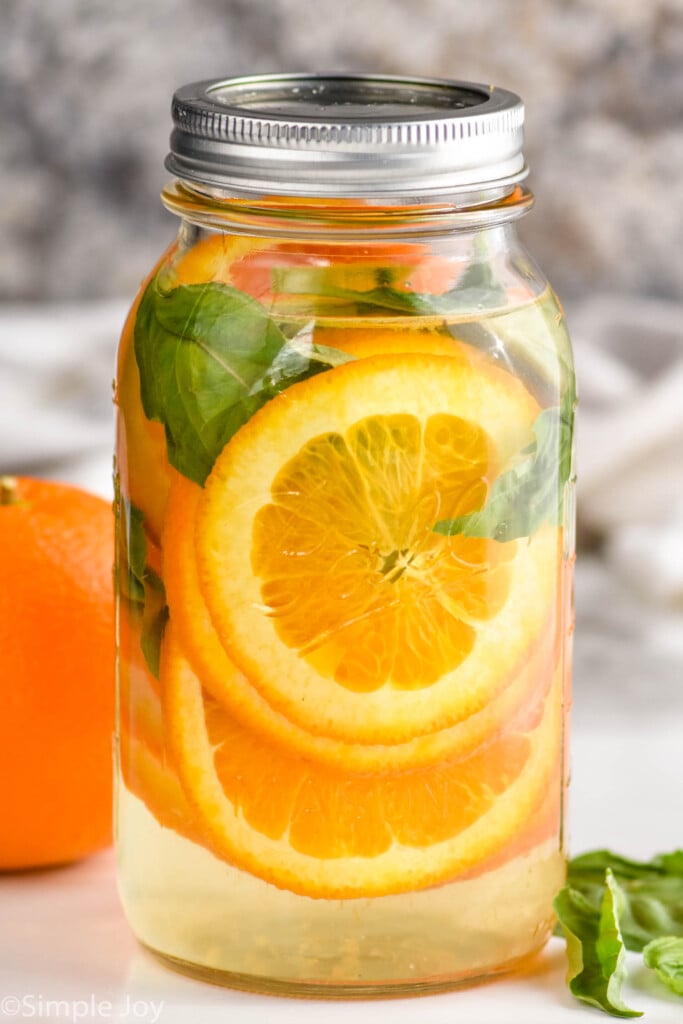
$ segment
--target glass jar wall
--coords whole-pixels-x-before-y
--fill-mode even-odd
[[[117,838],[122,899],[138,939],[181,969],[227,984],[264,990],[346,997],[439,989],[510,969],[544,944],[553,924],[552,900],[564,877],[565,730],[569,680],[573,546],[572,436],[574,389],[569,342],[556,296],[516,239],[514,220],[530,206],[530,195],[515,182],[460,187],[450,196],[343,195],[265,194],[185,178],[166,189],[164,201],[180,218],[180,233],[141,289],[123,333],[118,359],[117,422],[119,776]]]

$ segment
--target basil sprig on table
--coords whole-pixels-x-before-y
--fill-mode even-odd
[[[266,402],[295,383],[350,360],[350,355],[314,344],[306,330],[289,339],[259,302],[230,286],[220,283],[181,285],[165,290],[155,278],[145,290],[137,313],[134,342],[141,383],[141,398],[146,417],[164,424],[169,461],[183,475],[203,486],[219,453],[234,434]]]
[[[645,965],[655,970],[659,977],[675,994],[683,996],[683,937],[666,936],[651,941],[643,950],[643,957]]]
[[[632,1017],[642,1015],[626,1007],[621,998],[621,987],[626,976],[625,950],[642,952],[645,964],[655,970],[662,981],[675,993],[683,995],[683,849],[659,856],[648,862],[631,861],[605,850],[597,850],[575,858],[569,864],[567,884],[556,897],[555,906],[561,930],[567,938],[569,990],[579,999],[618,1017]]]

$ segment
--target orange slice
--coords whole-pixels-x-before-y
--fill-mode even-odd
[[[163,749],[163,725],[160,698],[160,684],[150,672],[140,646],[139,631],[140,621],[136,623],[127,602],[121,598],[119,605],[118,620],[117,695],[118,699],[118,721],[133,738],[139,739],[160,757]]]
[[[208,845],[202,830],[198,825],[193,811],[186,797],[175,770],[142,740],[131,735],[126,726],[122,726],[119,735],[119,758],[122,779],[127,789],[143,803],[159,824],[195,842]]]
[[[195,543],[201,592],[216,631],[228,656],[274,710],[307,731],[352,743],[397,744],[453,726],[487,707],[509,684],[545,622],[556,586],[558,530],[543,527],[530,542],[501,544],[491,540],[441,536],[432,530],[436,522],[481,507],[492,480],[527,443],[538,406],[519,382],[486,363],[435,355],[405,354],[363,358],[292,387],[260,409],[219,455],[199,503]]]
[[[164,578],[171,619],[180,643],[195,671],[213,697],[244,724],[262,730],[275,740],[309,757],[355,770],[372,770],[421,765],[449,756],[461,755],[473,749],[489,736],[538,693],[547,691],[558,659],[558,640],[553,607],[535,642],[525,654],[514,677],[497,698],[460,724],[401,743],[387,744],[350,743],[306,730],[271,707],[230,659],[219,640],[200,590],[194,547],[197,509],[203,489],[178,474],[174,475],[168,506],[164,539]]]
[[[558,756],[560,733],[559,679],[540,707],[540,719],[528,733],[515,726],[464,758],[447,759],[429,767],[389,773],[354,773],[312,762],[275,745],[258,733],[244,727],[203,689],[178,644],[171,624],[166,632],[162,661],[166,730],[185,792],[216,852],[229,861],[274,884],[308,896],[335,898],[375,896],[418,889],[456,878],[506,845],[534,816],[541,805]]]
[[[260,300],[272,301],[277,277],[281,291],[287,292],[288,285],[294,284],[298,293],[308,284],[313,291],[320,290],[320,279],[314,272],[325,271],[324,279],[328,286],[361,292],[377,287],[380,272],[389,275],[394,286],[406,290],[440,294],[452,287],[461,269],[458,263],[431,252],[425,244],[407,243],[359,244],[351,242],[317,243],[309,240],[289,242],[278,239],[258,238],[214,232],[200,239],[188,249],[180,249],[174,260],[167,263],[170,284],[195,284],[216,281],[230,284]]]
[[[392,355],[415,354],[444,356],[457,360],[461,365],[480,366],[487,377],[498,375],[502,382],[514,380],[506,371],[492,363],[485,353],[462,341],[443,328],[443,319],[434,327],[407,327],[405,321],[389,326],[372,323],[361,327],[347,326],[330,326],[323,322],[315,324],[313,338],[315,344],[343,351],[358,358],[380,355]],[[457,331],[457,324],[452,328]]]
[[[324,297],[328,289],[339,289],[357,293],[360,300],[363,292],[376,288],[382,279],[390,281],[393,287],[403,290],[441,294],[453,286],[461,269],[456,262],[430,252],[426,245],[411,243],[387,243],[380,245],[360,245],[348,242],[316,243],[309,241],[291,243],[271,240],[260,250],[247,255],[233,267],[232,278],[237,287],[260,299],[271,299],[275,293],[285,297],[290,293],[309,296],[312,301]]]
[[[214,233],[200,239],[188,249],[181,248],[164,269],[169,276],[168,282],[171,286],[220,282],[227,284],[235,284],[233,276],[244,258],[261,249],[267,244],[266,240],[221,233]]]
[[[160,684],[149,671],[140,647],[138,634],[126,604],[122,601],[119,611],[119,654],[117,666],[118,689],[118,750],[121,775],[128,790],[141,800],[159,823],[195,841],[204,842],[172,762],[165,739]]]

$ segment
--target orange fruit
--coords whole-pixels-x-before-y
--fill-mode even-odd
[[[29,479],[20,479],[0,485],[0,564],[3,570],[0,591],[0,678],[3,684],[3,705],[0,717],[0,818],[0,868],[10,869],[69,862],[110,844],[112,807],[111,756],[114,709],[114,609],[112,575],[114,550],[111,506],[104,500],[68,485]]]
[[[256,732],[244,727],[208,694],[203,694],[201,684],[177,645],[171,624],[165,637],[162,670],[167,733],[184,789],[215,850],[233,863],[274,884],[305,895],[335,899],[383,895],[422,888],[456,878],[505,846],[542,805],[557,758],[560,734],[560,716],[557,681],[543,703],[540,722],[527,732],[521,720],[465,758],[444,759],[435,766],[388,773],[353,773],[311,761],[276,746]]]
[[[169,499],[164,538],[164,579],[171,618],[185,655],[211,695],[245,725],[254,726],[292,749],[312,758],[358,770],[367,770],[424,764],[473,749],[510,717],[538,686],[543,686],[551,676],[557,660],[558,645],[552,620],[544,623],[535,641],[522,656],[509,683],[495,699],[461,723],[402,742],[378,744],[349,742],[303,728],[272,707],[230,659],[215,630],[199,586],[195,548],[196,518],[203,489],[175,473]]]
[[[436,522],[481,507],[492,478],[530,441],[537,405],[518,381],[492,367],[433,355],[405,354],[363,358],[296,385],[264,406],[232,439],[215,463],[198,506],[195,545],[200,589],[221,645],[270,706],[305,730],[355,743],[396,744],[455,725],[487,706],[508,684],[542,628],[554,595],[558,538],[556,529],[541,529],[529,543],[499,544],[492,540],[442,536],[432,530]]]

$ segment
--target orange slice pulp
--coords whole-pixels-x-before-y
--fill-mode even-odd
[[[167,734],[187,797],[207,832],[214,849],[231,862],[276,885],[308,896],[339,898],[383,895],[421,888],[458,877],[501,849],[540,809],[556,762],[560,735],[558,679],[541,706],[540,722],[527,732],[511,728],[463,759],[444,759],[435,766],[388,773],[354,773],[309,761],[278,746],[242,725],[208,694],[203,694],[201,684],[180,649],[170,625],[164,644],[163,682]]]
[[[544,625],[556,587],[558,531],[548,526],[525,544],[436,534],[435,523],[480,508],[493,477],[529,440],[537,403],[511,378],[448,356],[406,355],[362,358],[292,387],[262,408],[234,437],[217,460],[198,505],[195,543],[199,588],[225,653],[272,708],[305,730],[347,742],[392,745],[449,728],[487,707],[509,684]]]
[[[197,842],[203,842],[201,831],[197,824],[176,772],[166,743],[161,702],[161,686],[149,670],[140,647],[139,626],[133,619],[127,603],[122,600],[119,607],[118,634],[119,650],[117,666],[118,714],[118,756],[122,778],[128,790],[141,800],[160,823]]]
[[[401,742],[381,744],[350,742],[303,728],[272,707],[230,659],[215,630],[199,586],[195,549],[196,516],[203,489],[178,474],[174,474],[166,520],[164,560],[164,578],[170,613],[180,645],[206,690],[243,724],[260,730],[277,742],[311,758],[361,771],[421,765],[468,752],[492,735],[535,695],[547,688],[558,659],[558,638],[552,601],[550,614],[515,668],[508,685],[490,702],[463,721],[446,728]]]

